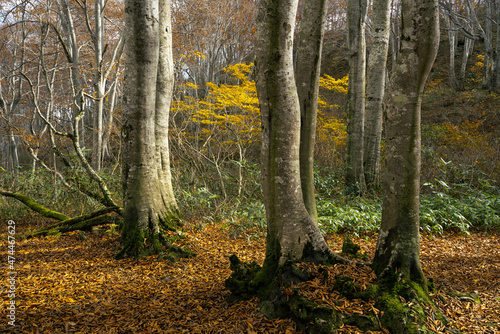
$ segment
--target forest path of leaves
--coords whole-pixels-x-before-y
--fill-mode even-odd
[[[21,233],[27,228],[25,223],[17,222],[16,262],[17,276],[16,290],[17,304],[15,333],[274,333],[295,333],[295,324],[289,320],[267,320],[257,313],[257,300],[227,304],[223,299],[229,293],[224,287],[224,281],[230,274],[228,256],[235,253],[244,261],[263,262],[265,238],[231,238],[221,225],[206,225],[200,230],[188,228],[185,233],[186,241],[199,256],[171,264],[165,261],[158,262],[155,257],[144,258],[137,262],[130,260],[117,261],[112,258],[119,246],[116,235],[108,233],[85,233],[85,240],[76,232],[67,234],[55,239],[39,238],[20,240]],[[453,327],[465,333],[500,333],[500,236],[476,234],[470,237],[449,234],[444,236],[424,237],[422,241],[422,261],[427,277],[432,277],[439,289],[435,299],[443,311],[453,322]],[[349,272],[357,283],[367,283],[375,277],[369,271],[337,267],[334,271]],[[337,308],[347,313],[363,312],[366,307],[359,301],[340,301]],[[339,298],[324,285],[315,284],[313,294],[317,296]],[[372,256],[376,238],[354,240]],[[451,296],[447,293],[476,291],[482,302],[478,305],[465,295]],[[10,331],[3,306],[0,322],[0,332]],[[342,236],[329,236],[333,248],[338,251],[342,243]],[[7,259],[7,242],[3,238],[0,243],[1,259]],[[1,285],[4,307],[7,300],[7,284],[4,274]],[[431,332],[442,332],[441,323],[428,320]],[[356,328],[346,326],[337,333],[364,333]],[[5,261],[2,272],[7,272]]]

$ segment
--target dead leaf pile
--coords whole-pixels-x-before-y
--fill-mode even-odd
[[[263,263],[265,238],[233,238],[219,225],[207,224],[203,229],[187,228],[184,241],[198,256],[175,263],[158,262],[155,255],[138,261],[112,259],[119,247],[116,234],[85,232],[86,239],[76,231],[54,239],[42,237],[25,240],[16,237],[16,327],[13,331],[6,318],[7,286],[6,276],[2,276],[3,315],[0,321],[0,332],[33,333],[296,333],[295,324],[289,319],[266,320],[258,311],[258,300],[242,301],[229,304],[223,300],[228,294],[223,283],[230,274],[228,257],[234,253],[243,261]],[[500,239],[498,235],[475,234],[470,237],[455,235],[422,238],[422,262],[426,275],[434,280],[438,289],[434,296],[437,304],[452,323],[451,327],[466,333],[500,333]],[[318,278],[299,287],[309,298],[320,304],[328,305],[347,314],[374,312],[374,301],[348,300]],[[358,286],[365,287],[376,279],[370,269],[339,265],[328,269],[331,279],[336,275],[349,276]],[[368,239],[354,239],[370,257],[373,253],[376,237]],[[329,236],[333,248],[340,252],[342,236]],[[7,258],[7,241],[3,238],[0,243],[0,254],[3,259]],[[357,328],[346,326],[337,333],[364,333]],[[18,236],[29,227],[18,221]],[[440,333],[440,324],[436,322],[434,330]],[[6,273],[7,262],[2,265]]]

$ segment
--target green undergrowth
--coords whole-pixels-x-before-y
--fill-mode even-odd
[[[420,204],[420,225],[422,232],[438,234],[448,231],[457,231],[467,234],[471,231],[500,231],[500,188],[491,184],[488,180],[477,173],[463,171],[451,163],[441,162],[441,173],[442,178],[423,183]],[[242,236],[260,238],[265,235],[266,215],[260,190],[256,184],[260,178],[257,168],[252,165],[251,172],[252,182],[246,181],[240,195],[224,197],[214,189],[205,186],[183,188],[179,185],[175,185],[177,199],[184,221],[193,222],[201,228],[205,223],[222,222],[223,227],[235,238]],[[316,173],[317,204],[320,230],[325,234],[344,233],[358,237],[377,233],[380,225],[382,208],[381,194],[373,193],[363,197],[347,194],[343,188],[339,173]],[[101,208],[100,204],[86,196],[65,187],[49,173],[42,169],[35,172],[21,171],[17,177],[4,171],[0,183],[0,188],[31,197],[41,205],[68,215],[79,215]],[[10,219],[33,219],[34,212],[14,199],[0,196],[0,214]],[[101,175],[106,181],[117,201],[121,201],[120,175],[104,171]],[[66,173],[77,179],[89,188],[98,192],[82,170],[72,169]]]
[[[20,169],[17,175],[2,171],[0,177],[0,188],[9,191],[21,194],[30,198],[46,208],[63,213],[69,216],[76,216],[91,212],[101,208],[103,206],[95,200],[81,193],[75,189],[70,189],[64,186],[58,178],[55,178],[53,174],[43,169],[39,169],[35,171]],[[28,208],[14,199],[0,196],[0,214],[10,218],[19,220],[32,218],[33,212]],[[72,179],[76,181],[92,192],[99,193],[97,186],[92,183],[83,168],[72,168],[61,172],[68,178],[70,185]],[[104,170],[100,175],[103,179],[114,196],[115,200],[121,203],[121,184],[120,175],[114,174],[110,171]]]

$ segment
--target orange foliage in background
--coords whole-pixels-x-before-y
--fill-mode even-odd
[[[486,172],[488,177],[496,178],[500,171],[497,163],[491,162],[498,159],[498,151],[494,144],[494,139],[491,135],[481,131],[482,121],[478,121],[472,122],[467,120],[458,125],[454,125],[449,122],[443,123],[439,132],[439,141],[437,150],[439,154],[443,159],[453,161],[471,170],[478,169]]]

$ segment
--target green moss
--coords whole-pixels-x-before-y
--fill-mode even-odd
[[[246,299],[250,298],[256,294],[258,285],[255,281],[258,275],[263,273],[263,269],[255,262],[249,263],[251,264],[241,262],[237,256],[233,254],[229,257],[230,263],[230,268],[232,272],[231,276],[225,281],[226,288],[236,297]]]
[[[70,217],[56,211],[51,210],[44,207],[32,199],[24,195],[18,193],[4,192],[2,195],[14,198],[21,202],[34,211],[40,213],[43,217],[53,218],[62,221],[69,219]]]
[[[356,257],[358,253],[358,252],[361,248],[360,246],[354,243],[348,235],[346,235],[342,246],[342,254],[352,255],[352,256]]]
[[[294,293],[288,297],[287,304],[290,309],[291,314],[292,314],[297,325],[297,329],[300,331],[305,331],[308,333],[333,333],[341,326],[342,322],[341,314],[331,308],[318,306],[317,304],[308,300],[299,294],[298,290],[292,290]]]
[[[356,326],[358,328],[363,331],[378,331],[381,329],[380,328],[377,317],[374,315],[355,314],[344,319],[343,322],[346,325],[352,326]]]
[[[361,287],[353,282],[351,278],[346,276],[336,276],[335,281],[333,285],[333,289],[334,289],[341,293],[341,295],[351,299],[353,298],[357,298],[358,293],[361,291]]]
[[[426,308],[431,308],[439,319],[444,321],[445,319],[432,301],[426,290],[418,283],[412,281],[408,282],[401,281],[396,283],[388,284],[385,282],[371,289],[366,295],[380,293],[380,296],[375,305],[376,308],[384,312],[380,323],[392,333],[419,333],[425,328],[424,324],[427,316],[426,312]]]
[[[382,294],[382,290],[380,286],[381,285],[375,284],[371,285],[368,285],[364,291],[359,292],[356,294],[356,298],[358,298],[362,299],[366,301],[371,300],[375,300]]]
[[[141,230],[137,223],[133,223],[128,227],[124,224],[122,233],[121,242],[123,246],[122,250],[114,257],[118,259],[133,257],[137,259],[145,256],[158,255],[158,260],[167,259],[172,262],[178,261],[182,257],[191,257],[195,255],[191,250],[182,248],[174,245],[172,240],[164,234],[165,231],[180,226],[177,217],[174,213],[161,216],[157,216],[156,221],[159,226],[159,233],[154,233],[154,222],[150,220],[148,229]]]

